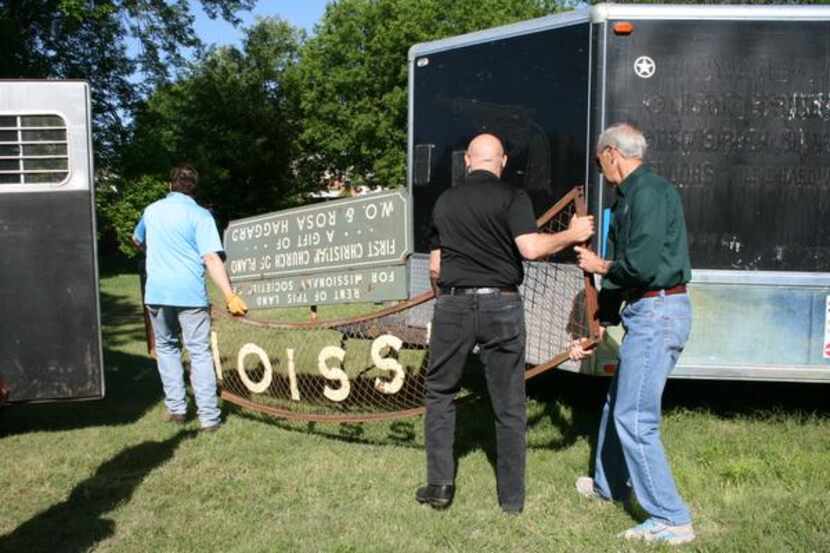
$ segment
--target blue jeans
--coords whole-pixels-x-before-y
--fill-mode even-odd
[[[691,520],[690,512],[679,495],[669,467],[660,436],[661,400],[666,381],[684,348],[691,329],[691,308],[687,294],[642,298],[626,305],[622,312],[622,320],[625,332],[619,354],[619,367],[611,383],[601,420],[596,455],[596,465],[594,479],[596,489],[604,498],[621,500],[625,498],[631,486],[640,505],[655,519],[673,525],[688,524]]]
[[[426,408],[425,425],[428,483],[438,485],[453,484],[455,476],[454,441],[456,417],[455,397],[459,389],[463,371],[468,355],[477,343],[484,368],[488,390],[495,417],[497,452],[497,488],[499,504],[507,511],[521,511],[525,498],[526,433],[526,397],[524,377],[525,357],[525,329],[522,299],[518,294],[486,294],[482,295],[440,295],[436,303],[430,341],[430,364],[426,379]]]
[[[198,416],[202,427],[209,427],[219,424],[220,418],[217,396],[217,382],[210,347],[210,332],[211,322],[208,308],[197,308],[170,306],[148,305],[156,342],[157,363],[165,395],[165,404],[169,413],[185,415],[187,408],[184,379],[178,335],[181,330],[182,341],[189,352],[191,361],[190,380],[196,402]]]

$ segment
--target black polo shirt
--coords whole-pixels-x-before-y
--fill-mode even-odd
[[[434,208],[429,240],[430,250],[441,249],[440,286],[512,287],[521,284],[523,277],[522,257],[515,242],[517,236],[537,232],[531,200],[524,191],[502,182],[491,172],[480,170],[467,175],[465,183],[445,191],[439,198]]]

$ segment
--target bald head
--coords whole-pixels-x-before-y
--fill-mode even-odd
[[[492,134],[480,134],[473,139],[470,143],[465,154],[465,163],[468,172],[479,170],[486,170],[500,177],[507,161],[501,141]]]

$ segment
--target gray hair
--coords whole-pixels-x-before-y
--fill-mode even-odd
[[[644,159],[647,151],[647,142],[642,132],[634,125],[627,123],[616,123],[605,130],[599,136],[596,148],[598,154],[607,148],[612,147],[618,150],[624,158],[631,158]]]

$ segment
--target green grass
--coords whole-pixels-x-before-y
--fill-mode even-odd
[[[582,500],[573,491],[573,479],[587,472],[606,381],[565,374],[550,374],[530,382],[529,418],[528,495],[525,513],[519,517],[502,516],[496,502],[493,466],[494,444],[491,414],[485,401],[472,402],[459,411],[457,501],[443,514],[415,504],[412,495],[425,476],[422,419],[370,424],[293,424],[261,418],[225,405],[226,426],[216,434],[197,435],[195,420],[180,428],[160,421],[164,410],[155,364],[146,356],[138,305],[136,276],[116,274],[102,280],[107,396],[102,402],[8,407],[0,414],[0,551],[200,552],[433,552],[437,551],[516,552],[665,551],[669,548],[622,543],[613,536],[636,522],[637,510]],[[680,550],[708,552],[830,552],[830,412],[826,386],[671,382],[667,388],[663,434],[679,487],[693,509],[699,540]]]

